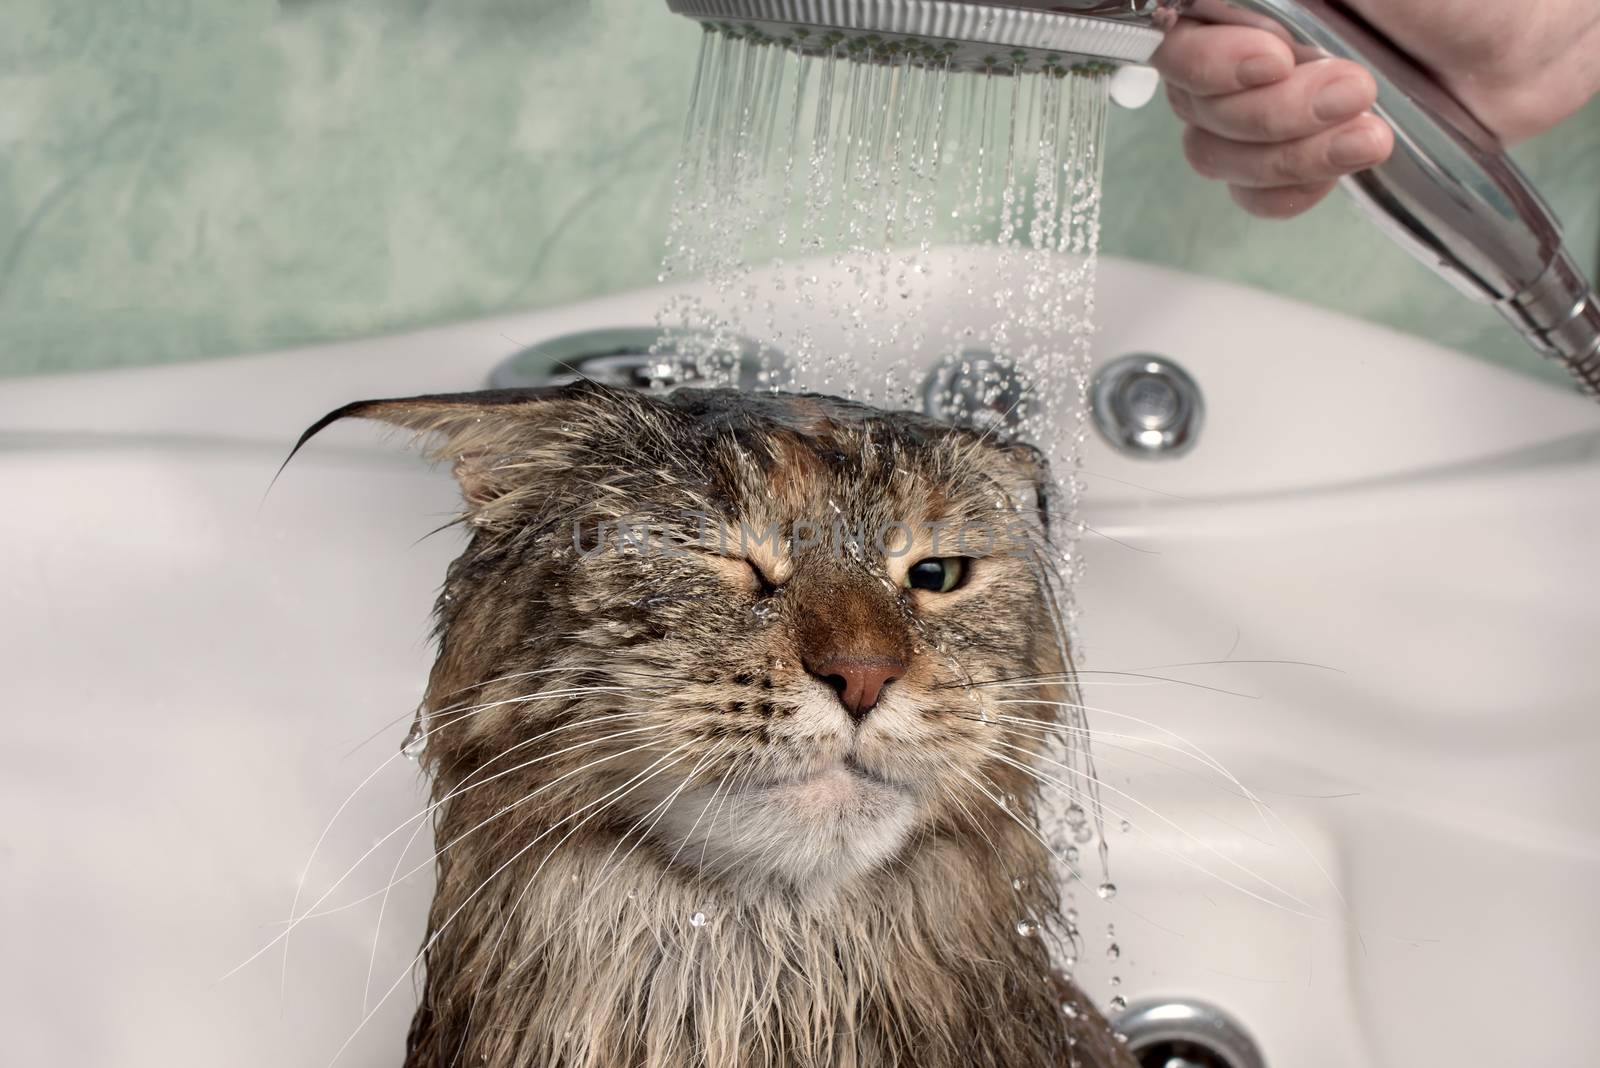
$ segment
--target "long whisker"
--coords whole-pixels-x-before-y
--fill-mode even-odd
[[[754,766],[737,770],[728,780],[726,788],[708,827],[706,839],[702,846],[700,865],[703,870],[706,864],[706,851],[715,832],[717,822],[721,817],[734,790],[753,778]],[[719,862],[728,849],[718,856]]]
[[[1114,678],[1136,679],[1154,683],[1173,684],[1234,697],[1252,700],[1259,700],[1261,696],[1188,680],[1142,672],[1126,671],[1077,669],[1072,672],[1014,676],[969,683],[949,682],[934,688],[936,689],[968,688],[975,689],[1006,689],[1037,685],[1051,685],[1070,682],[1076,685],[1100,684],[1084,676],[1108,676]]]
[[[1065,870],[1072,879],[1091,891],[1098,892],[1092,885],[1085,881],[1074,865],[1055,851],[1053,847],[1041,836],[1035,828],[1030,827],[975,778],[965,770],[958,767],[954,770],[1008,817],[1038,842],[1051,858],[1057,862],[1061,870]]]
[[[1284,832],[1317,871],[1324,885],[1330,889],[1345,911],[1349,911],[1349,902],[1338,882],[1296,831],[1219,761],[1199,746],[1171,730],[1141,718],[1107,709],[1093,709],[1097,713],[1127,720],[1163,733],[1193,750],[1204,763],[1234,786],[1249,801],[1265,829],[1270,833],[1275,828]],[[1060,703],[1041,700],[1025,700],[1019,703],[1050,705]],[[1105,843],[1102,833],[1102,861]]]
[[[297,881],[290,912],[291,921],[297,912],[307,879],[323,844],[345,810],[377,776],[404,754],[397,751],[381,763],[358,784],[338,807],[319,835]],[[519,699],[525,701],[555,699],[589,694],[593,688],[583,688],[529,695]],[[280,985],[280,997],[286,984],[288,961],[288,944],[286,938]],[[418,738],[424,742],[450,724],[446,723],[430,729]],[[471,715],[477,713],[505,702],[498,702],[473,708]],[[548,735],[552,730],[527,741],[532,742]],[[554,729],[565,729],[565,725]]]
[[[1084,734],[1092,739],[1103,759],[1113,767],[1124,770],[1129,766],[1105,757],[1106,750],[1137,756],[1179,774],[1200,779],[1227,795],[1248,801],[1255,801],[1248,792],[1230,788],[1226,782],[1212,782],[1195,769],[1164,760],[1136,745],[1117,743],[1124,741],[1170,750],[1202,764],[1208,770],[1214,770],[1197,755],[1178,747],[1139,735],[1131,735],[1095,729]],[[1078,729],[1062,723],[1027,720],[990,713],[990,723],[1002,723],[1020,735],[1044,742],[1060,741],[1061,733],[1078,733]],[[1213,813],[1206,813],[1236,833],[1269,847],[1278,844]],[[959,714],[963,718],[976,722],[982,722],[977,715]]]
[[[486,888],[502,873],[546,837],[570,819],[602,802],[608,802],[599,811],[590,814],[557,843],[557,847],[591,819],[610,807],[609,802],[619,794],[630,790],[659,765],[692,744],[685,742],[662,756],[629,781],[574,811],[537,835],[494,870],[472,891],[462,901],[430,936],[410,964],[387,990],[379,1001],[363,1017],[329,1063],[331,1068],[389,998],[438,940],[473,899]],[[549,857],[548,853],[540,863],[540,870]]]
[[[527,895],[534,885],[545,864],[582,824],[580,823],[552,847],[526,882],[506,911],[506,918],[485,956],[486,960],[492,961],[516,918],[517,913]],[[711,753],[702,756],[666,798],[645,814],[644,820],[657,811],[656,823],[671,804],[687,787],[697,773],[711,758]],[[477,1005],[491,971],[486,968],[480,976],[472,995],[457,1057],[465,1047]],[[603,877],[596,885],[572,911],[572,918],[567,922],[575,922],[599,890]],[[524,959],[531,960],[541,950],[552,941],[562,928],[558,926],[538,946],[534,947]],[[616,843],[601,866],[611,859],[634,828],[630,828]],[[514,963],[509,970],[514,974],[523,965]],[[654,828],[656,822],[651,822],[650,829]],[[646,836],[641,833],[640,842]],[[642,825],[642,819],[635,827]]]
[[[1348,910],[1348,902],[1331,874],[1301,838],[1262,800],[1219,761],[1197,745],[1173,731],[1142,719],[1102,708],[1092,708],[1087,710],[1130,720],[1164,733],[1180,742],[1179,746],[1169,745],[1156,739],[1114,734],[1107,735],[1155,745],[1188,757],[1217,774],[1237,791],[1236,795],[1249,802],[1268,831],[1281,830],[1288,835],[1344,907]],[[1192,841],[1200,843],[1198,838],[1163,815],[1125,792],[1101,781],[1098,785],[1128,799],[1136,805],[1170,825]],[[1224,856],[1227,862],[1309,910],[1314,907],[1247,868]],[[990,713],[991,719],[1038,731],[1042,721],[1030,720]],[[995,703],[1058,706],[1068,703],[1034,699],[1004,699]],[[1075,774],[1082,774],[1079,770],[1039,754],[1040,758]],[[1224,879],[1180,856],[1180,861],[1226,883]],[[1050,724],[1052,730],[1077,731],[1074,727],[1062,724]],[[1088,792],[1080,790],[1081,799],[1089,799]],[[1037,776],[1036,770],[1028,767],[1028,772]],[[1094,731],[1096,738],[1104,732]],[[1033,756],[1032,750],[1022,750]],[[1217,852],[1214,847],[1208,847],[1211,852]]]
[[[1235,787],[1253,804],[1266,823],[1270,808],[1228,770],[1223,763],[1197,744],[1169,728],[1140,717],[1106,708],[1075,705],[1080,709],[1123,720],[1151,729],[1174,740],[1180,751],[1189,750],[1194,754],[1194,758],[1213,770]],[[1065,703],[1045,699],[1025,698],[998,699],[995,704],[1017,704],[1060,707]]]
[[[666,867],[671,868],[684,848],[697,830],[711,806],[728,780],[725,776],[720,780],[693,823],[685,833],[669,859]],[[698,765],[685,780],[685,786],[699,769]],[[645,837],[641,834],[641,841]]]
[[[1186,757],[1216,774],[1235,789],[1227,791],[1264,808],[1265,804],[1223,765],[1193,743],[1170,731],[1166,731],[1183,744],[1175,744],[1158,739],[1095,728],[1082,728],[1068,724],[1028,719],[990,712],[989,717],[994,721],[1050,734],[1066,732],[1097,741],[1108,739],[1142,743]],[[1008,699],[994,702],[998,704],[1052,705],[1065,703],[1028,699]],[[1091,706],[1075,705],[1084,711],[1113,716],[1122,715],[1109,710]]]
[[[401,749],[382,762],[357,785],[337,808],[320,833],[297,880],[295,892],[291,904],[289,925],[280,935],[285,943],[280,975],[280,1001],[286,991],[289,957],[289,939],[307,879],[323,844],[342,814],[354,800],[373,780],[405,752]],[[421,735],[418,740],[424,742],[445,725],[441,724]],[[237,967],[242,967],[255,959],[254,955]],[[231,976],[238,968],[226,973],[223,978]],[[398,723],[402,716],[391,723]]]
[[[963,815],[989,846],[996,858],[1000,859],[1002,855],[998,847],[989,834],[984,829],[976,816],[961,797],[947,786],[945,790],[946,795],[952,800]],[[949,757],[944,757],[941,762],[953,769],[959,770],[953,759]]]
[[[643,744],[595,758],[543,785],[526,795],[505,805],[447,843],[428,859],[410,869],[396,880],[344,905],[321,911],[308,911],[300,917],[300,921],[321,917],[350,908],[396,887],[414,875],[433,865],[447,852],[467,837],[532,800],[549,788],[577,775],[590,771],[604,763],[650,749],[655,742],[649,740]],[[612,735],[605,741],[620,735]]]
[[[1300,907],[1293,909],[1236,883],[1173,851],[1157,848],[1164,854],[1253,899],[1310,919],[1326,919],[1314,911],[1314,906],[1236,861],[1194,835],[1161,813],[1109,784],[1101,782],[1102,787],[1122,797],[1176,831],[1189,841],[1216,856]],[[1082,790],[1001,753],[990,751],[994,758],[1031,776],[1043,785],[1052,786],[1067,793],[1069,797],[1080,798],[1084,795]],[[1000,743],[1056,765],[1065,766],[1030,750],[1001,741]]]
[[[423,829],[429,825],[426,820],[418,820],[410,836],[396,858],[388,880],[383,888],[383,893],[375,923],[368,966],[363,987],[362,1012],[366,1011],[369,1003],[372,979],[381,938],[383,923],[391,890],[402,881],[397,873]]]
[[[375,924],[371,951],[369,957],[369,964],[363,988],[363,1013],[367,1009],[370,996],[371,981],[381,937],[382,926],[390,893],[401,882],[409,878],[423,867],[435,863],[459,838],[447,844],[422,865],[402,877],[398,875],[399,869],[409,852],[412,845],[427,825],[426,819],[418,818],[411,835],[397,857],[388,881],[382,889],[382,899]],[[513,746],[487,761],[464,778],[463,785],[470,783],[475,776],[495,761],[501,759],[518,746]],[[634,712],[605,717],[594,717],[580,722],[587,724],[602,721],[606,719],[628,718],[644,714]],[[432,805],[423,815],[438,808],[448,797]],[[592,761],[584,765],[585,770],[593,767],[602,761]],[[509,806],[494,814],[496,817],[510,810]],[[352,904],[371,899],[371,895],[366,895]],[[455,796],[465,791],[459,789],[449,796]],[[553,729],[544,733],[553,733]],[[630,752],[646,747],[642,746]]]
[[[309,907],[307,914],[296,917],[292,912],[288,924],[280,933],[249,957],[223,975],[225,980],[252,962],[277,943],[287,939],[294,929],[334,892],[369,857],[380,847],[415,821],[424,819],[450,798],[486,784],[504,776],[575,749],[646,730],[655,729],[652,725],[613,734],[599,739],[591,739],[517,765],[480,781],[460,787],[445,797],[431,804],[422,811],[408,818],[373,844],[321,897]],[[566,724],[533,738],[524,740],[511,748],[516,748],[530,743],[557,730],[590,720]],[[643,716],[644,712],[630,712],[602,718],[625,718]]]
[[[1057,546],[1047,537],[1030,537],[1028,557],[1037,575],[1043,602],[1051,622],[1056,654],[1068,677],[1062,682],[1075,702],[1080,700],[1082,672],[1075,661],[1071,622],[1068,612],[1074,586],[1064,554],[1066,546]],[[1096,778],[1096,757],[1088,743],[1088,724],[1086,712],[1081,708],[1066,707],[1062,717],[1072,726],[1083,730],[1083,745],[1074,744],[1076,738],[1070,737],[1063,740],[1067,756],[1079,764],[1087,777]],[[1100,800],[1095,788],[1091,786],[1088,807],[1100,836],[1098,854],[1103,873],[1109,876],[1109,860]]]
[[[1081,734],[1085,740],[1119,739],[1151,745],[1187,757],[1215,773],[1235,789],[1228,792],[1250,802],[1269,830],[1272,823],[1279,822],[1268,806],[1239,780],[1221,763],[1198,746],[1174,732],[1143,720],[1106,709],[1073,703],[1033,699],[1004,699],[994,702],[1000,705],[1018,704],[1069,707],[1083,711],[1132,719],[1136,722],[1162,731],[1183,744],[1176,745],[1138,735],[1129,735],[1050,721],[1022,718],[991,712],[987,714],[992,721],[1004,723],[1047,739],[1062,733]],[[1154,757],[1129,747],[1118,747],[1171,767]],[[964,718],[974,719],[979,718],[968,715]]]
[[[1258,875],[1240,863],[1223,853],[1215,846],[1201,841],[1180,825],[1154,809],[1125,790],[1121,790],[1108,782],[1100,782],[1101,787],[1126,800],[1140,811],[1145,812],[1174,830],[1194,844],[1201,847],[1225,862],[1268,887],[1272,889],[1303,908],[1312,908],[1309,902],[1305,902],[1263,876]],[[992,756],[1003,763],[1009,764],[1025,774],[1033,775],[1038,782],[1049,783],[1069,792],[1073,796],[1082,796],[1083,789],[1038,771],[1038,769],[1008,756],[992,751]],[[1053,764],[1075,774],[1077,770],[1040,753],[1014,745],[1001,739],[996,739],[999,744],[1042,760],[1047,764]],[[1134,823],[1134,827],[1138,827],[1138,823]]]
[[[489,678],[479,682],[459,687],[438,696],[441,701],[471,691],[479,692],[501,683],[532,677],[559,673],[578,674],[592,669],[581,666],[568,665],[515,672]],[[414,713],[404,713],[389,720],[353,747],[345,756],[352,754],[393,728]],[[468,706],[456,705],[447,705],[429,714],[429,719],[449,714]],[[605,673],[635,674],[631,672],[613,672],[609,667]],[[667,677],[669,681],[684,681]]]

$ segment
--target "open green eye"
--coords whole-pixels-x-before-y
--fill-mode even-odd
[[[938,593],[948,593],[960,587],[966,580],[969,561],[964,557],[927,558],[917,562],[908,570],[904,583],[907,588]]]

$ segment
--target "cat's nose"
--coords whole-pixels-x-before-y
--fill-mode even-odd
[[[877,703],[884,687],[904,674],[906,668],[899,660],[886,657],[833,656],[807,666],[810,671],[835,689],[842,704],[852,719],[859,723]]]

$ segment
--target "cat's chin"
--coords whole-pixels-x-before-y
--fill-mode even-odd
[[[663,823],[664,837],[685,843],[681,854],[725,876],[759,880],[810,893],[826,893],[887,863],[903,848],[917,825],[920,810],[914,792],[851,761],[843,761],[794,778],[723,789],[722,799],[711,801],[714,786],[702,789],[700,802],[686,797]],[[708,803],[715,815],[695,820]]]

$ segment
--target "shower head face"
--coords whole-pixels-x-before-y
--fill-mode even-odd
[[[1048,3],[1023,0],[1007,3],[942,0],[668,0],[668,8],[724,33],[767,40],[810,54],[842,54],[867,62],[920,62],[952,69],[1009,73],[1041,70],[1063,72],[1146,62],[1163,38],[1156,21],[1160,12],[1178,7],[1184,0],[1082,0]]]

